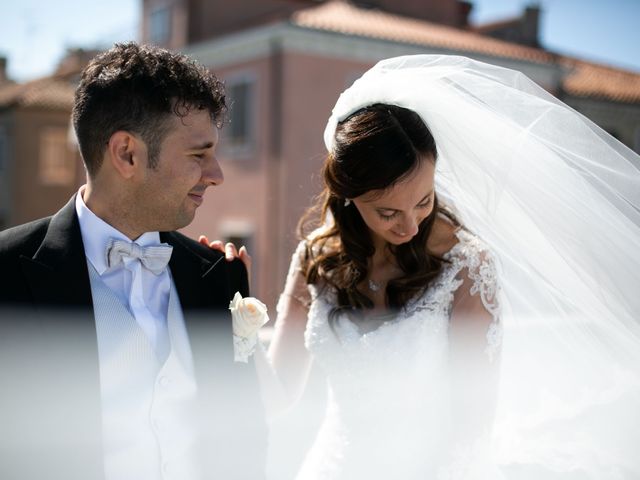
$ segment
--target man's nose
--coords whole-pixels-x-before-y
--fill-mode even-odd
[[[206,165],[204,169],[202,174],[203,180],[206,185],[218,185],[222,184],[224,180],[224,176],[220,165],[216,157],[212,156],[210,161]]]

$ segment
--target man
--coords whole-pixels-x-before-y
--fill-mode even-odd
[[[235,292],[248,295],[247,274],[241,260],[223,261],[224,255],[174,232],[191,222],[207,188],[223,183],[223,174],[214,154],[226,106],[222,85],[214,75],[185,57],[157,48],[130,43],[117,45],[93,59],[85,69],[75,95],[73,121],[88,181],[56,215],[0,232],[0,348],[0,381],[3,386],[0,417],[4,437],[0,446],[0,478],[165,478],[261,478],[264,461],[264,425],[253,364],[233,363],[231,320],[227,308]]]

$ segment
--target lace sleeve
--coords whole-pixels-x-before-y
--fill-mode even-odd
[[[286,302],[293,300],[298,302],[307,309],[311,302],[311,296],[305,281],[302,278],[302,263],[306,250],[306,243],[303,239],[298,245],[292,256],[283,292],[280,296],[276,309],[277,313],[282,313]]]
[[[485,330],[486,344],[485,352],[491,360],[500,350],[502,339],[502,326],[500,320],[500,291],[496,263],[490,252],[483,248],[479,240],[464,242],[459,260],[461,265],[459,278],[463,281],[455,293],[452,311],[452,323],[457,321],[472,322],[482,326]]]
[[[473,268],[469,268],[469,276],[473,280],[473,284],[470,290],[471,295],[479,295],[483,306],[487,312],[491,314],[492,319],[486,334],[487,344],[486,352],[491,358],[495,355],[501,347],[502,335],[502,326],[500,322],[500,314],[501,310],[498,297],[499,293],[499,285],[495,260],[489,252],[484,251],[478,256],[479,260],[479,264]]]

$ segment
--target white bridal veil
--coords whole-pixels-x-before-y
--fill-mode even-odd
[[[422,55],[393,58],[376,64],[339,97],[323,136],[330,151],[337,123],[359,109],[375,103],[389,103],[417,111],[435,136],[438,152],[436,190],[442,202],[452,207],[463,224],[486,242],[498,260],[502,292],[504,334],[495,454],[500,461],[515,464],[544,464],[549,471],[564,472],[584,472],[580,478],[622,478],[640,478],[640,157],[580,114],[556,99],[521,73],[457,56]]]

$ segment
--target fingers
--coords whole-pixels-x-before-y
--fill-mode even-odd
[[[242,246],[239,251],[239,257],[244,264],[247,271],[248,278],[251,279],[252,269],[251,270],[252,264],[252,260],[245,246]]]
[[[245,246],[242,246],[239,251],[239,257],[243,262],[249,271],[252,263],[252,259],[248,252],[248,251]]]
[[[229,242],[224,247],[225,256],[227,261],[231,261],[235,258],[239,256],[236,247],[233,243]]]
[[[200,235],[198,238],[198,242],[203,245],[215,250],[225,253],[225,248],[223,242],[219,240],[211,241],[209,241],[208,237],[204,235]]]
[[[238,250],[234,244],[230,242],[226,243],[226,244],[219,240],[209,241],[208,237],[204,235],[200,235],[198,238],[198,242],[203,245],[207,246],[212,249],[224,253],[227,261],[232,261],[236,258],[239,258],[244,264],[248,272],[250,273],[252,260],[245,246],[243,246]]]
[[[225,253],[224,243],[223,242],[219,240],[214,240],[216,241],[211,241],[208,246],[213,249],[216,250],[221,251],[219,252]]]

